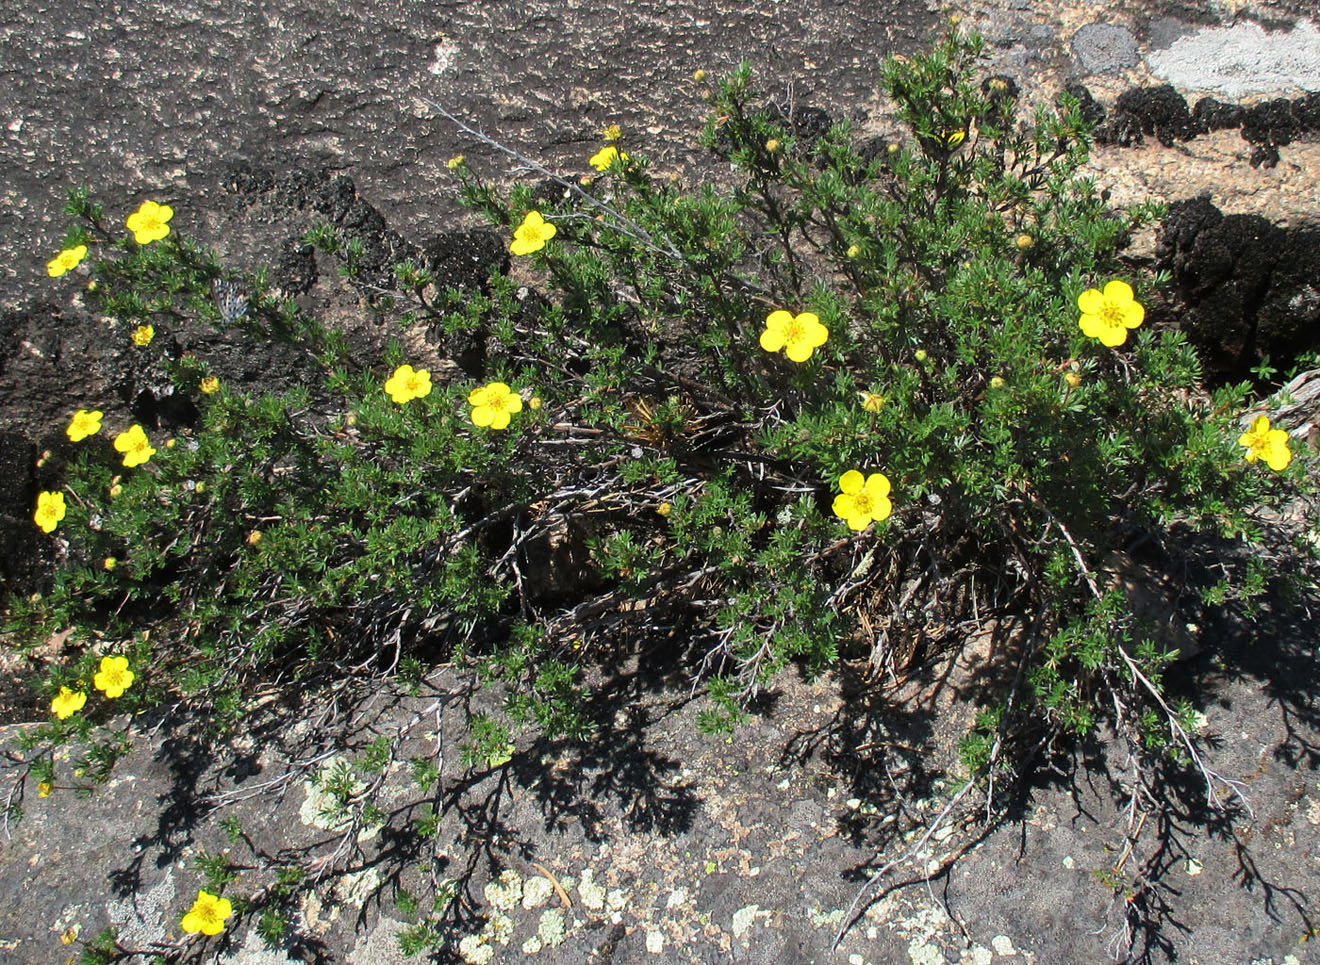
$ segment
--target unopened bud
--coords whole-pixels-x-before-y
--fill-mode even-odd
[[[247,543],[251,546],[257,546],[261,541],[263,537],[261,531],[257,530],[253,530],[248,535],[246,539]]]
[[[1075,388],[1080,385],[1082,380],[1080,375],[1077,372],[1069,371],[1064,374],[1064,380],[1068,386]]]
[[[671,503],[667,502],[662,502],[657,506],[656,511],[657,515],[665,516],[669,515],[672,509]]]
[[[926,350],[922,349],[915,350],[914,357],[918,363],[925,363],[928,359],[928,354]]]
[[[1027,233],[1020,233],[1015,238],[1014,243],[1019,250],[1026,251],[1033,247],[1035,243],[1034,237]]]
[[[705,82],[708,75],[706,69],[698,69],[693,72],[692,77],[693,82],[700,84]]]
[[[1005,384],[1005,382],[1003,378],[999,376],[993,376],[989,381],[989,389],[996,390],[1003,388]]]
[[[117,558],[110,556],[103,560],[103,569],[108,572],[114,570],[118,563]]]
[[[853,244],[847,249],[846,256],[850,259],[854,259],[859,256],[861,249],[857,244]]]
[[[772,138],[765,142],[765,150],[772,155],[778,153],[781,147],[781,143],[778,139]]]

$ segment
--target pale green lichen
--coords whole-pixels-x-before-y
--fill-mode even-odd
[[[554,948],[562,944],[565,938],[565,925],[563,913],[556,909],[551,909],[542,913],[539,924],[537,934],[545,946]]]

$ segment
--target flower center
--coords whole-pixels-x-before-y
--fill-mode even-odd
[[[1105,324],[1111,327],[1123,327],[1123,313],[1121,309],[1114,305],[1105,305],[1100,314]]]
[[[859,515],[872,515],[873,506],[871,496],[864,491],[856,494],[853,499],[855,509]]]
[[[794,343],[802,340],[805,336],[805,326],[795,319],[785,326],[784,331],[784,335],[787,342]]]

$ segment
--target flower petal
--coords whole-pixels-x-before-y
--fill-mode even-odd
[[[761,333],[759,340],[760,346],[767,352],[777,352],[783,348],[786,343],[786,340],[782,329],[768,328]]]
[[[1121,280],[1112,280],[1106,284],[1103,292],[1104,300],[1113,306],[1124,306],[1134,301],[1134,292],[1129,284]]]
[[[857,470],[849,470],[842,475],[839,480],[839,486],[841,491],[846,494],[853,495],[861,492],[865,485],[865,478],[861,472]]]
[[[801,340],[795,342],[787,347],[786,352],[787,357],[792,361],[796,363],[802,363],[808,360],[813,353],[814,347],[807,341]]]
[[[1104,297],[1098,289],[1088,289],[1078,296],[1077,303],[1080,310],[1087,315],[1096,315],[1104,308]]]
[[[891,484],[887,477],[882,473],[873,473],[866,479],[865,488],[866,493],[875,500],[885,499],[891,491]]]
[[[1125,305],[1120,309],[1124,326],[1130,329],[1133,329],[1141,325],[1144,320],[1144,307],[1139,303],[1135,301]]]

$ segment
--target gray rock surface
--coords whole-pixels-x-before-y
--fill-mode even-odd
[[[1071,43],[1073,52],[1085,74],[1100,74],[1113,72],[1136,64],[1139,59],[1137,40],[1129,30],[1111,24],[1093,23],[1083,27],[1074,34]]]

